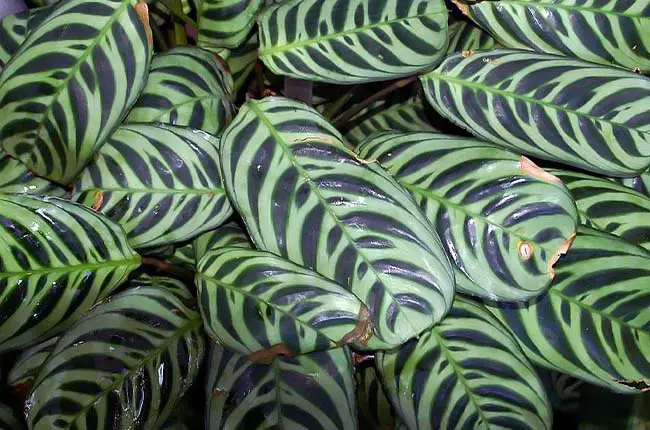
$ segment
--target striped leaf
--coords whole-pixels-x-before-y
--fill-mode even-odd
[[[171,126],[143,124],[123,125],[114,133],[93,161],[79,176],[75,182],[72,198],[94,208],[119,223],[126,230],[130,244],[136,248],[154,246],[189,240],[201,233],[217,227],[231,215],[232,211],[221,182],[216,139],[201,131]]]
[[[0,149],[0,193],[22,193],[44,195],[59,197],[65,197],[69,194],[68,191],[54,183],[42,178],[36,176],[20,161],[10,157]]]
[[[47,7],[40,7],[6,16],[0,20],[0,72],[19,49],[21,45],[32,31],[46,19],[51,8]]]
[[[393,429],[395,420],[394,411],[387,397],[378,377],[376,369],[372,366],[367,366],[356,370],[355,377],[357,384],[357,403],[359,411],[360,422],[365,423],[368,429],[378,430]]]
[[[220,134],[234,116],[235,108],[231,98],[233,79],[225,69],[225,63],[218,61],[215,55],[197,48],[182,46],[154,56],[147,83],[142,94],[127,117],[126,122],[162,123],[199,129],[216,136]]]
[[[550,171],[559,177],[567,186],[573,195],[583,223],[593,228],[611,233],[637,245],[650,249],[650,198],[643,195],[629,188],[611,181],[582,173],[554,169]]]
[[[581,227],[570,251],[558,263],[556,277],[550,290],[536,302],[516,307],[489,307],[491,311],[501,319],[516,337],[527,356],[537,365],[559,371],[620,392],[633,392],[650,387],[650,313],[648,307],[650,296],[650,253],[644,249],[607,234],[594,231]]]
[[[133,289],[137,288],[148,287],[163,289],[172,293],[188,307],[198,311],[196,300],[193,296],[189,288],[181,281],[177,279],[163,276],[153,276],[146,274],[140,274],[135,278],[131,279],[128,284],[128,287]]]
[[[487,299],[502,301],[514,301],[525,300],[540,294],[548,288],[553,277],[553,266],[561,254],[565,253],[575,233],[578,217],[572,197],[560,180],[541,169],[526,158],[478,140],[432,133],[409,133],[388,132],[378,134],[363,143],[358,150],[359,157],[377,162],[387,169],[405,189],[409,191],[438,232],[447,253],[456,266],[456,281],[459,291]]]
[[[498,45],[491,35],[480,28],[464,20],[460,20],[449,25],[449,42],[447,50],[448,54],[459,52],[468,52],[493,49]]]
[[[211,343],[206,391],[206,429],[216,429],[243,430],[269,428],[281,430],[307,429],[312,430],[355,430],[357,426],[354,392],[353,364],[350,353],[345,347],[293,357],[277,356],[272,365],[255,364],[242,355],[233,352]]]
[[[0,352],[25,347],[47,339],[68,327],[94,304],[109,295],[140,264],[140,258],[130,247],[122,230],[111,221],[82,206],[56,198],[34,197],[23,195],[0,195],[0,242],[4,243],[0,255]]]
[[[214,230],[204,233],[196,238],[192,243],[195,261],[197,265],[203,256],[209,251],[219,249],[226,247],[230,247],[253,248],[245,231],[234,222],[230,222]]]
[[[255,30],[245,42],[235,49],[229,50],[222,50],[217,54],[226,61],[231,72],[233,83],[232,93],[237,94],[240,89],[244,86],[253,70],[258,58],[258,49],[259,45],[258,38],[258,34]]]
[[[486,429],[509,428],[538,430],[551,428],[551,409],[541,384],[534,370],[506,328],[502,325],[482,306],[457,296],[449,315],[438,325],[415,341],[409,342],[396,351],[378,354],[378,366],[383,383],[400,417],[410,429],[454,429],[467,428]]]
[[[610,178],[613,180],[644,195],[645,196],[650,198],[650,171],[646,171],[637,176],[622,178]]]
[[[385,80],[413,74],[435,65],[443,57],[447,44],[447,10],[443,0],[391,0],[379,1],[357,0],[303,0],[284,3],[266,8],[260,16],[260,58],[273,73],[302,79],[332,83],[345,84]]]
[[[176,247],[172,255],[165,261],[173,266],[186,268],[190,270],[194,270],[196,266],[196,261],[194,253],[193,245],[192,243],[188,243],[181,246]]]
[[[235,48],[243,44],[248,37],[251,30],[255,23],[255,19],[258,11],[262,5],[262,0],[201,0],[198,10],[198,46],[206,49],[225,48]]]
[[[0,75],[0,139],[6,152],[22,161],[39,175],[67,185],[90,159],[125,115],[138,96],[148,71],[151,49],[146,2],[133,6],[138,0],[67,0],[48,14],[47,20],[30,34]]]
[[[367,343],[371,333],[368,309],[353,294],[337,284],[311,271],[267,252],[237,247],[227,247],[210,251],[203,256],[198,264],[196,280],[201,312],[207,334],[215,342],[241,354],[251,354],[251,360],[258,362],[268,362],[277,354],[303,354],[344,345],[352,342]]]
[[[533,49],[537,51],[576,57],[587,61],[609,65],[618,64],[630,70],[650,72],[650,1],[602,0],[499,0],[460,5],[461,10],[494,36],[504,46],[520,49]]]
[[[400,131],[437,131],[430,123],[426,115],[422,96],[417,96],[402,102],[392,103],[385,101],[379,102],[350,121],[346,126],[346,130],[345,137],[349,143],[355,146],[359,144],[368,137],[375,132],[391,130]]]
[[[170,290],[160,286],[144,286],[126,291],[101,304],[80,320],[61,338],[40,372],[27,403],[28,428],[35,430],[61,428],[85,430],[127,428],[158,429],[173,410],[175,405],[196,378],[203,355],[203,340],[200,329],[201,319],[197,313],[185,306],[183,299]]]
[[[630,72],[557,56],[512,50],[495,50],[475,54],[466,58],[460,53],[448,57],[437,69],[421,78],[429,101],[441,114],[481,138],[526,154],[613,176],[629,176],[646,170],[650,162],[650,110],[646,107],[650,101],[650,79]]]
[[[553,408],[563,412],[577,412],[580,406],[581,390],[586,383],[581,380],[559,372],[538,367],[536,370],[548,396]]]
[[[221,139],[221,157],[225,185],[232,202],[243,219],[255,245],[315,271],[349,289],[369,308],[376,340],[395,346],[420,333],[441,319],[446,313],[452,301],[454,288],[453,272],[437,235],[406,191],[378,166],[363,162],[344,146],[341,135],[314,110],[294,101],[274,97],[246,103]]]
[[[33,382],[37,376],[43,364],[54,349],[59,337],[53,337],[45,341],[35,345],[23,351],[17,359],[7,376],[7,385],[17,392],[21,394],[29,392]]]
[[[19,419],[14,413],[11,408],[4,404],[0,403],[0,429],[5,430],[21,430],[25,427]]]

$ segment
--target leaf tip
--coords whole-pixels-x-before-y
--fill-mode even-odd
[[[456,0],[452,0],[452,1],[456,6],[463,14],[464,15],[469,15],[469,6]]]
[[[557,177],[547,172],[538,166],[531,160],[525,156],[521,156],[519,160],[519,167],[521,171],[530,176],[534,177],[544,181],[549,182],[561,183],[562,181]]]
[[[150,23],[149,16],[148,6],[145,0],[140,0],[135,6],[136,12],[140,20],[144,26],[147,39],[150,46],[153,46],[153,35]]]
[[[364,346],[367,346],[369,341],[373,334],[373,327],[369,309],[363,304],[360,309],[357,323],[354,329],[345,335],[337,344],[337,346],[342,346],[351,343],[358,343]]]

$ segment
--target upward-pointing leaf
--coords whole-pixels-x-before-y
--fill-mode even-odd
[[[258,34],[255,30],[246,41],[238,47],[231,50],[222,50],[217,54],[224,59],[227,63],[232,75],[233,85],[233,95],[237,93],[247,81],[249,76],[253,69],[258,58]]]
[[[630,70],[650,71],[650,1],[646,0],[629,1],[623,0],[502,0],[496,1],[492,0],[460,5],[461,10],[496,37],[503,46],[520,49],[533,49],[539,51],[577,57],[591,62],[609,65],[618,64]]]
[[[568,58],[531,52],[501,49],[492,51],[482,51],[466,58],[460,53],[447,57],[437,69],[421,78],[429,102],[443,115],[472,133],[488,141],[528,154],[611,176],[629,176],[646,170],[650,164],[650,79],[633,73]]]
[[[650,313],[648,306],[650,297],[650,252],[606,233],[595,232],[581,227],[570,251],[558,262],[555,280],[548,292],[536,301],[520,306],[489,307],[504,323],[515,336],[527,356],[538,365],[559,371],[622,392],[636,392],[650,388]]]
[[[126,119],[127,122],[141,122],[162,123],[199,129],[215,136],[219,135],[234,116],[235,108],[231,100],[232,86],[232,77],[225,69],[224,62],[218,61],[215,55],[201,49],[183,46],[159,54],[154,57],[147,83],[140,97]]]
[[[449,54],[466,51],[467,52],[491,49],[495,47],[496,42],[492,36],[478,27],[464,20],[460,20],[449,25],[449,44],[447,50]]]
[[[195,263],[198,265],[201,258],[209,251],[226,247],[240,247],[250,249],[252,246],[246,232],[239,227],[235,222],[230,222],[214,230],[205,233],[196,238],[192,243],[194,252]]]
[[[437,131],[430,123],[425,112],[423,95],[419,95],[402,102],[390,103],[387,101],[382,101],[377,103],[351,120],[346,126],[347,130],[345,136],[349,143],[356,146],[375,132],[392,130],[399,131]]]
[[[509,331],[482,306],[457,296],[449,315],[439,324],[419,338],[404,345],[394,352],[378,354],[378,366],[383,383],[400,418],[412,429],[522,429],[539,430],[551,428],[551,407],[533,367],[523,354]]]
[[[650,249],[650,198],[643,195],[629,188],[611,181],[582,173],[554,169],[550,171],[559,177],[567,186],[573,195],[583,223],[597,229],[611,233],[637,245]]]
[[[456,278],[457,287],[463,292],[491,300],[506,301],[522,301],[538,295],[548,288],[554,275],[553,265],[569,246],[577,227],[578,215],[571,194],[559,179],[542,170],[526,158],[481,141],[432,133],[409,133],[387,132],[375,135],[363,143],[358,150],[359,156],[369,161],[375,161],[384,166],[415,199],[440,236],[444,247],[457,269]]]
[[[0,351],[20,348],[45,340],[66,328],[98,301],[110,294],[140,264],[140,258],[129,246],[123,231],[115,223],[85,207],[56,198],[42,198],[23,195],[0,195],[0,242],[4,244],[0,252]]]
[[[296,77],[302,79],[343,84],[384,80],[412,74],[435,65],[444,54],[447,43],[447,10],[443,0],[391,0],[379,1],[357,0],[304,0],[292,1],[269,7],[260,15],[260,59],[276,74]]]
[[[311,271],[270,253],[237,247],[227,247],[206,252],[198,264],[196,281],[201,311],[206,331],[212,340],[234,351],[244,354],[252,354],[253,361],[265,361],[278,354],[303,354],[356,342],[367,344],[371,331],[368,310],[353,294],[339,285]]]
[[[206,429],[244,430],[273,428],[279,430],[355,430],[357,426],[354,392],[353,364],[350,352],[346,347],[293,357],[277,356],[272,365],[255,364],[245,357],[214,344],[211,344],[206,389]]]
[[[67,185],[89,160],[125,115],[138,96],[148,72],[151,44],[148,38],[148,22],[145,2],[133,7],[137,0],[68,0],[55,7],[47,16],[47,20],[30,34],[0,75],[0,140],[6,152],[22,161],[39,175]]]
[[[417,335],[441,319],[451,304],[454,288],[453,272],[437,235],[406,191],[378,166],[364,163],[344,146],[341,135],[314,110],[300,103],[281,98],[267,98],[246,103],[221,139],[221,158],[225,184],[231,200],[244,221],[257,248],[272,252],[319,273],[350,289],[369,308],[376,338],[390,345],[397,345]]]
[[[96,209],[122,225],[127,233],[131,245],[135,247],[148,247],[188,240],[203,232],[217,227],[231,215],[232,211],[221,182],[217,149],[217,139],[203,132],[174,126],[143,124],[129,124],[120,127],[111,137],[92,163],[81,173],[75,182],[72,198]]]
[[[199,3],[198,12],[198,46],[208,49],[223,48],[236,48],[246,40],[254,24],[257,13],[262,4],[262,0],[203,0]]]
[[[200,329],[201,320],[199,315],[184,304],[184,294],[178,295],[177,291],[159,285],[134,288],[116,296],[96,307],[86,316],[81,319],[61,338],[40,372],[28,401],[27,420],[31,430],[48,430],[58,428],[88,430],[125,428],[158,429],[173,410],[175,405],[195,380],[203,355],[203,340]]]

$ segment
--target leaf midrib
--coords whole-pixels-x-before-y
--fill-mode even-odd
[[[461,385],[462,385],[470,400],[476,409],[483,422],[485,429],[489,429],[488,420],[478,402],[474,393],[465,379],[464,374],[460,371],[455,359],[445,344],[445,341],[437,331],[440,327],[440,326],[432,328],[431,333],[436,339],[441,349],[442,354],[446,357],[448,362],[454,371]]]
[[[577,299],[566,295],[557,288],[549,288],[549,293],[557,296],[561,299],[566,301],[582,309],[586,310],[590,313],[598,315],[604,319],[614,322],[629,329],[629,330],[638,331],[643,333],[650,334],[650,331],[635,326],[630,323],[612,315],[611,314],[588,305]]]
[[[50,97],[50,102],[45,110],[41,114],[41,120],[35,133],[35,139],[41,136],[45,123],[44,119],[48,117],[50,114],[56,101],[61,93],[68,85],[72,78],[78,74],[81,66],[91,54],[92,52],[112,27],[115,22],[120,18],[122,14],[131,4],[131,0],[121,0],[123,1],[122,5],[117,8],[112,16],[102,28],[99,34],[87,48],[82,52],[77,61],[70,69],[69,73],[67,75],[61,82],[58,88]],[[61,165],[64,174],[66,169]],[[63,15],[62,13],[59,17]]]
[[[425,79],[430,77],[434,80],[445,81],[454,83],[464,87],[480,90],[488,93],[500,95],[511,99],[524,101],[530,104],[536,104],[547,108],[556,110],[602,123],[608,124],[646,135],[650,135],[650,130],[644,131],[607,119],[578,111],[573,109],[569,109],[550,102],[514,93],[514,92],[497,89],[497,88],[451,76],[450,74],[444,74],[433,71],[421,77]],[[650,159],[650,153],[644,157]],[[523,53],[531,53],[527,51]],[[490,58],[486,56],[484,59]]]
[[[408,20],[416,19],[422,17],[430,17],[443,14],[447,16],[447,11],[445,10],[405,17],[382,21],[364,26],[354,28],[335,33],[331,33],[324,36],[320,36],[282,45],[278,45],[265,49],[260,49],[258,52],[259,57],[271,55],[284,52],[292,49],[299,48],[320,42],[342,37],[350,34],[361,33],[367,30],[382,26],[389,26],[393,24]]]
[[[543,8],[548,9],[558,9],[572,11],[578,11],[591,12],[595,14],[600,14],[618,16],[623,16],[633,18],[649,18],[640,14],[628,14],[609,10],[605,10],[596,8],[580,6],[559,4],[557,3],[536,2],[523,0],[501,0],[497,1],[486,0],[475,3],[478,6],[483,3],[490,4],[490,7],[497,7],[492,5],[492,3],[514,4],[519,5],[523,5],[527,7]],[[471,8],[476,7],[472,5],[469,7]]]
[[[116,261],[114,260],[104,263],[94,263],[86,264],[68,265],[61,267],[27,270],[23,272],[0,272],[0,279],[4,279],[12,277],[23,277],[53,273],[73,272],[115,267],[124,266],[128,266],[134,264],[141,265],[141,258],[138,254],[136,257]]]
[[[558,248],[552,248],[539,243],[533,239],[512,229],[493,222],[481,215],[475,213],[458,204],[437,195],[433,192],[416,186],[398,179],[398,182],[406,189],[422,195],[426,198],[430,198],[436,201],[443,206],[451,207],[463,213],[472,218],[479,220],[500,230],[526,241],[536,244],[541,248],[554,253]]]
[[[376,270],[372,262],[358,246],[356,242],[350,235],[347,229],[341,222],[336,214],[333,210],[330,205],[326,204],[326,200],[321,194],[317,187],[314,186],[313,181],[311,177],[306,170],[302,168],[297,161],[295,156],[291,150],[286,144],[283,138],[268,119],[263,111],[258,106],[256,101],[251,101],[249,105],[251,109],[268,129],[271,135],[283,150],[293,166],[303,179],[308,185],[311,191],[315,194],[326,213],[328,213],[346,238],[348,242],[367,265],[368,271],[374,274],[375,278],[380,282],[385,285],[385,281]],[[389,295],[393,304],[398,308],[408,323],[411,327],[412,331],[417,333],[416,329],[404,311],[403,306],[397,302],[389,288],[384,288],[385,293]],[[361,302],[365,304],[364,298],[360,298],[350,287],[350,290]],[[383,341],[383,333],[379,331],[379,327],[374,327],[380,333]]]
[[[253,301],[262,303],[272,308],[279,313],[288,317],[292,320],[298,322],[310,330],[314,331],[326,338],[330,340],[333,344],[340,340],[330,338],[332,336],[327,335],[320,329],[297,317],[293,314],[285,310],[270,302],[264,300],[258,296],[249,292],[244,289],[222,282],[211,276],[198,272],[199,277],[212,281],[221,287],[231,291],[233,291],[246,297],[253,299]],[[253,353],[256,351],[248,351]],[[320,309],[323,306],[319,306]]]
[[[152,354],[141,360],[131,369],[128,372],[116,377],[115,381],[102,390],[98,395],[96,395],[93,401],[89,402],[74,415],[65,429],[71,429],[78,419],[82,416],[102,398],[106,396],[106,394],[112,391],[123,383],[123,381],[134,374],[149,362],[159,357],[161,353],[180,338],[192,330],[201,326],[202,321],[201,317],[197,313],[197,318],[192,319],[188,318],[189,323],[187,325],[184,329],[176,331],[174,335],[160,345],[159,347],[152,350]]]

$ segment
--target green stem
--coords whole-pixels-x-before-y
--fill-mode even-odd
[[[198,23],[188,16],[183,13],[182,9],[176,7],[175,3],[169,0],[150,0],[150,3],[156,4],[154,3],[160,2],[164,4],[169,10],[172,15],[179,20],[189,25],[195,29],[198,29]]]

